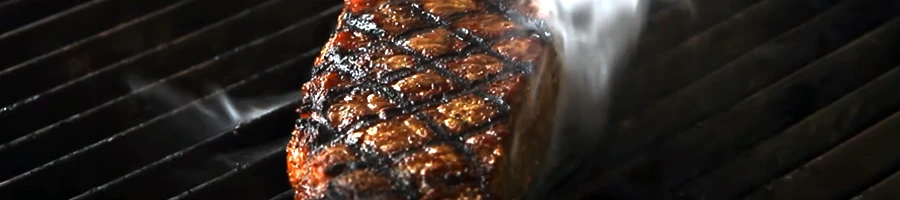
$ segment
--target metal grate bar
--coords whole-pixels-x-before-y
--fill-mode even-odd
[[[624,113],[648,113],[659,114],[652,110],[638,109],[645,107],[657,107],[670,108],[676,106],[673,102],[689,102],[692,106],[697,104],[690,100],[678,100],[658,98],[649,98],[647,91],[660,89],[671,90],[674,96],[678,90],[689,90],[682,87],[676,87],[672,85],[691,87],[691,83],[703,80],[722,68],[726,69],[732,65],[757,65],[751,60],[739,60],[764,50],[783,41],[787,37],[809,37],[807,36],[785,36],[795,34],[796,26],[808,23],[817,16],[819,11],[827,10],[838,1],[828,0],[819,2],[791,1],[766,1],[756,4],[733,17],[695,36],[676,47],[660,54],[652,66],[638,61],[635,71],[623,73],[626,79],[631,76],[637,76],[641,79],[626,80],[620,85],[627,85],[628,90],[623,90],[613,96],[624,105],[613,105],[619,109],[614,112],[614,118],[621,119],[616,126],[624,137],[617,138],[615,143],[604,144],[597,152],[606,154],[596,156],[605,158],[607,164],[591,168],[589,173],[603,173],[620,163],[651,142],[659,140],[657,137],[673,129],[660,129],[654,132],[642,132],[633,135],[635,127],[628,127],[628,124],[643,116]],[[791,18],[775,26],[757,30],[760,25],[779,18]],[[669,76],[656,80],[644,78],[648,73],[658,77],[662,74],[679,74],[679,76]],[[730,49],[722,52],[705,52],[713,49]],[[645,103],[634,104],[635,98],[641,99]],[[799,14],[795,17],[787,14],[795,11]],[[643,86],[649,89],[643,90],[632,88]],[[646,126],[639,129],[653,129],[657,127]],[[623,104],[643,106],[630,108]],[[703,60],[702,63],[695,63],[691,60]],[[748,62],[748,64],[737,64],[733,62]],[[644,105],[653,102],[660,105]],[[613,149],[617,151],[607,151],[602,149]],[[806,57],[807,61],[816,57]],[[679,115],[674,115],[670,118],[678,118]],[[725,59],[721,57],[730,57],[735,59]],[[686,76],[697,77],[692,80]],[[809,27],[805,29],[815,29],[815,27]],[[813,44],[810,48],[818,48]],[[666,60],[674,63],[662,62]],[[667,123],[661,119],[660,123]],[[796,10],[787,12],[783,10]]]
[[[832,8],[813,19],[783,34],[709,74],[704,76],[672,94],[647,106],[626,120],[630,122],[642,122],[641,126],[619,126],[621,135],[634,135],[639,136],[627,142],[621,142],[604,147],[615,149],[629,149],[627,156],[639,148],[647,147],[655,141],[661,141],[670,136],[672,130],[684,130],[714,114],[722,112],[730,106],[812,62],[845,45],[870,30],[874,29],[898,13],[899,9],[892,9],[874,0],[847,1]],[[858,47],[841,49],[842,54],[858,51]],[[658,113],[679,113],[674,115],[662,115]]]
[[[286,153],[283,148],[291,137],[284,137],[276,142],[268,152],[259,159],[240,165],[227,173],[169,199],[171,200],[208,199],[265,199],[280,193],[290,187],[287,181],[280,183],[275,183],[264,181],[253,181],[256,180],[273,180],[284,179],[286,168],[285,161]],[[270,183],[266,185],[257,185],[253,187],[240,187],[249,182],[262,183]],[[241,190],[234,190],[230,188],[244,188]]]
[[[219,155],[226,154],[234,149],[242,149],[247,148],[262,141],[270,141],[289,132],[290,126],[283,126],[291,123],[296,115],[295,109],[297,105],[293,102],[282,106],[260,117],[243,123],[234,130],[228,130],[195,145],[172,154],[164,158],[105,184],[94,188],[72,199],[161,199],[171,197],[227,172],[232,169],[233,165],[224,165],[220,162],[209,163]],[[155,188],[146,188],[145,185],[167,185],[167,187]],[[295,63],[302,65],[309,64],[304,61]]]
[[[665,165],[667,169],[656,178],[668,189],[701,171],[696,169],[705,169],[718,162],[733,156],[753,144],[772,135],[804,118],[815,111],[831,103],[838,98],[892,68],[899,62],[900,58],[890,55],[900,50],[900,39],[894,36],[900,33],[893,25],[886,33],[877,37],[869,35],[856,41],[871,43],[870,48],[864,48],[859,51],[837,56],[828,57],[802,69],[744,100],[723,113],[717,115],[680,134],[673,140],[666,142],[652,154],[638,156],[605,177],[607,185],[630,175],[648,172],[638,169],[642,167]],[[845,66],[859,66],[850,68]]]
[[[857,197],[853,198],[853,200],[891,200],[900,199],[900,170],[897,170],[894,174],[872,187],[868,189]]]
[[[202,99],[159,116],[130,129],[93,144],[0,184],[0,195],[12,195],[18,192],[35,192],[30,196],[50,195],[55,198],[71,196],[113,179],[126,173],[202,140],[220,130],[204,130],[204,118],[202,109],[217,103],[222,92],[217,92]],[[292,59],[286,63],[267,69],[262,73],[243,80],[230,86],[226,90],[230,95],[247,96],[264,91],[278,94],[293,90],[301,83],[294,75],[310,69],[304,65],[294,65],[295,62],[311,62],[317,51],[311,51],[299,56],[304,60]],[[46,191],[49,187],[35,187],[33,186],[62,178],[77,183]],[[172,124],[182,123],[191,128],[173,129]],[[104,163],[116,163],[116,165],[109,165]]]
[[[676,5],[671,5],[654,13],[647,23],[637,50],[637,55],[651,55],[674,47],[688,38],[730,18],[740,14],[742,10],[766,0],[731,0],[726,3],[716,0],[691,0],[689,5],[682,6]],[[660,1],[652,1],[655,3]]]
[[[212,0],[184,0],[102,32],[16,65],[0,73],[0,91],[5,91],[5,95],[0,98],[0,106],[5,106],[56,86],[91,73],[102,67],[184,35],[233,14],[262,1],[263,0],[251,0],[229,1],[230,3],[206,9]],[[199,10],[204,10],[205,15],[193,16]]]
[[[894,70],[850,94],[833,104],[821,110],[767,141],[743,153],[744,156],[739,157],[687,183],[683,188],[685,195],[698,196],[703,196],[714,199],[721,199],[730,197],[763,183],[767,180],[792,169],[800,165],[804,162],[870,126],[900,108],[900,95],[883,91],[894,91],[895,87],[900,87],[900,83],[892,84],[891,81],[900,81],[900,74]],[[891,22],[869,34],[868,38],[882,38],[895,33],[889,30],[900,27],[900,18],[896,18]],[[833,56],[851,54],[870,47],[871,43],[859,41],[844,48]],[[814,130],[817,134],[808,134]],[[713,183],[729,183],[727,184],[711,184]]]
[[[270,200],[292,200],[294,199],[294,195],[295,193],[293,189],[289,189],[289,190],[283,192],[269,199]]]
[[[94,0],[53,15],[14,30],[0,34],[0,55],[4,55],[0,60],[0,74],[5,73],[5,70],[13,65],[56,49],[85,37],[96,34],[101,31],[143,15],[175,2],[176,0],[135,1],[123,0]]]
[[[0,34],[28,24],[55,13],[85,2],[88,0],[68,0],[46,1],[24,0],[11,0],[9,1],[0,1]]]
[[[183,16],[203,10],[208,5],[196,3],[216,3],[200,0],[184,6],[180,9],[161,16],[162,20],[155,24],[140,23],[138,27],[162,27],[183,26],[176,32],[187,32],[187,27],[202,28],[179,38],[111,65],[96,69],[85,75],[9,106],[0,111],[0,126],[7,127],[6,134],[0,137],[0,142],[6,142],[105,102],[127,93],[131,90],[126,84],[109,84],[122,82],[121,78],[130,73],[139,73],[150,78],[160,78],[207,59],[229,49],[252,40],[300,20],[309,14],[290,8],[299,2],[293,1],[270,1],[256,6],[207,26],[191,23],[169,23],[177,17],[188,18]],[[124,40],[131,38],[140,38],[149,31],[141,29],[124,29],[117,31],[111,31],[106,35],[97,35],[99,43],[88,43],[84,49],[82,44],[70,48],[83,51],[62,51],[59,56],[52,56],[27,67],[27,69],[37,68],[39,72],[55,73],[53,69],[43,69],[66,66],[65,62],[74,56],[107,57],[103,52],[98,50],[94,54],[84,53],[85,49],[109,49],[104,46],[114,46],[120,42],[116,40],[108,40],[102,38],[116,38]],[[31,77],[26,74],[14,73],[7,77]],[[9,90],[12,97],[18,91],[27,91],[22,89]],[[67,106],[59,107],[60,101],[66,99]],[[93,91],[93,95],[85,96],[83,91]],[[244,8],[245,4],[235,4],[234,8]],[[325,6],[310,6],[306,8],[312,10]],[[258,22],[263,20],[270,22],[262,24]],[[62,74],[67,74],[62,70],[55,70]],[[34,79],[39,82],[44,79]],[[35,83],[30,85],[44,85]]]
[[[779,0],[777,1],[766,1],[754,5],[738,14],[734,17],[690,38],[672,49],[638,60],[634,67],[626,69],[625,76],[622,84],[630,86],[628,90],[623,90],[620,98],[628,98],[615,106],[615,114],[632,112],[654,101],[662,98],[735,59],[766,42],[814,17],[819,13],[829,8],[841,0],[819,0],[815,1],[799,0]],[[669,74],[680,74],[673,77]]]
[[[842,199],[849,198],[894,172],[900,164],[900,156],[896,156],[900,150],[900,146],[895,143],[900,140],[900,111],[836,147],[828,152],[778,179],[745,198],[749,200],[760,199]],[[881,80],[883,84],[900,84],[900,70],[895,70],[890,78],[895,80]],[[895,96],[900,96],[894,92]]]
[[[322,44],[310,38],[325,38],[329,32],[327,22],[322,22],[321,17],[315,17],[293,25],[273,34],[236,48],[230,52],[181,72],[177,76],[168,78],[113,100],[16,140],[0,147],[0,159],[14,159],[20,161],[14,164],[10,163],[0,163],[0,179],[17,174],[99,140],[138,124],[174,108],[162,102],[146,102],[140,97],[151,94],[166,92],[167,88],[160,86],[162,82],[189,91],[199,97],[210,91],[205,91],[204,84],[212,83],[220,85],[225,85],[243,78],[247,75],[262,69],[258,66],[272,65]],[[158,61],[164,61],[166,57],[160,57]],[[146,74],[154,74],[148,69]],[[80,130],[93,130],[86,133]],[[45,149],[51,145],[54,149]],[[273,52],[269,49],[280,49]],[[120,71],[119,75],[126,73]],[[167,63],[155,63],[162,65]]]

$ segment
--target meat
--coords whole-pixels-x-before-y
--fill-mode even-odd
[[[531,171],[531,162],[540,158],[510,159],[511,152],[535,152],[541,149],[526,149],[521,147],[541,145],[513,145],[512,135],[514,127],[525,127],[529,130],[541,130],[530,125],[539,116],[526,114],[520,108],[527,104],[553,104],[544,100],[525,99],[523,94],[530,90],[529,78],[543,77],[552,83],[553,73],[540,64],[549,60],[549,38],[535,18],[536,12],[526,3],[502,0],[346,0],[343,14],[339,17],[336,31],[324,46],[313,70],[313,79],[302,86],[302,103],[298,111],[300,116],[287,149],[288,174],[297,199],[500,199],[511,197],[527,183],[528,177],[517,173]],[[536,135],[522,142],[540,142],[540,134],[527,133]]]

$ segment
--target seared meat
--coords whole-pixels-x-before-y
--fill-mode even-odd
[[[543,70],[540,63],[548,59],[549,40],[529,3],[510,0],[346,0],[343,14],[339,16],[337,29],[315,62],[313,79],[302,87],[303,94],[298,124],[288,148],[288,173],[298,199],[498,199],[510,196],[527,182],[528,176],[523,174],[535,158],[509,160],[512,128],[529,126],[512,120],[523,104],[548,103],[522,98],[531,86],[525,82]],[[522,115],[527,123],[536,116]],[[525,152],[541,150],[537,149],[518,149]],[[530,126],[528,130],[541,130]]]

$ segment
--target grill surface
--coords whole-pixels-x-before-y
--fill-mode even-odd
[[[217,104],[219,96],[254,97],[297,91],[308,76],[313,59],[331,31],[342,2],[330,0],[171,0],[139,1],[111,0],[0,0],[0,109],[0,199],[290,199],[283,150],[296,116],[296,103],[284,103],[272,111],[233,128],[206,127],[199,110]],[[658,195],[646,198],[719,199],[900,199],[900,146],[893,145],[900,127],[900,86],[900,2],[887,0],[733,0],[726,3],[715,0],[693,0],[694,10],[673,6],[655,6],[634,66],[627,69],[617,99],[613,130],[625,136],[598,148],[597,159],[609,164],[586,169],[593,176],[570,197],[587,197],[601,191],[626,191]],[[152,100],[154,95],[165,93],[171,86],[187,92],[187,99],[174,104]],[[122,79],[135,74],[149,81],[129,84]],[[205,84],[222,85],[223,89],[209,91]]]

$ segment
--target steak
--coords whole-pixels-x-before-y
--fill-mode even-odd
[[[531,3],[511,0],[346,0],[335,31],[323,48],[314,65],[312,79],[302,86],[302,96],[297,125],[287,149],[288,174],[298,199],[506,199],[522,192],[540,158],[536,152],[542,152],[550,123],[532,123],[538,120],[546,120],[536,111],[521,108],[552,109],[553,100],[542,95],[522,95],[531,92],[553,92],[555,71],[544,62],[553,60],[549,36]],[[513,129],[521,129],[516,137],[526,139],[513,146]]]

